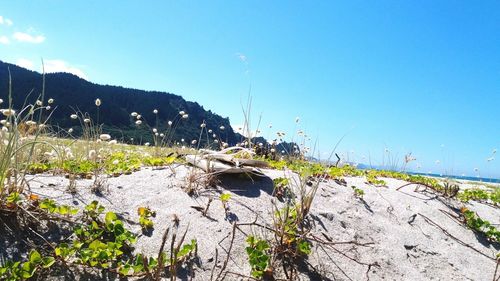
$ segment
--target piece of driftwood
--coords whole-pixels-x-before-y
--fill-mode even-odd
[[[208,173],[230,174],[247,173],[262,175],[262,172],[257,168],[264,168],[269,167],[267,162],[258,160],[243,158],[238,158],[238,153],[243,153],[250,156],[254,154],[252,151],[241,147],[231,147],[220,151],[216,151],[204,149],[200,150],[198,155],[184,155],[187,162],[203,170]]]
[[[206,155],[207,159],[223,161],[224,162],[230,163],[236,166],[248,166],[264,168],[268,168],[270,166],[267,162],[259,160],[240,158],[235,157],[231,155],[225,154],[210,154]]]

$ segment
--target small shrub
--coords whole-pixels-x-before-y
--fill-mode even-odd
[[[269,243],[265,240],[257,238],[253,236],[248,236],[246,241],[248,245],[245,249],[247,253],[249,263],[251,267],[251,275],[256,278],[262,278],[268,268],[270,260],[270,256],[269,254],[270,248]]]

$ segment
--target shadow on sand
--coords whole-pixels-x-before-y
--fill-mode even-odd
[[[274,187],[272,179],[266,176],[259,176],[247,174],[223,174],[218,177],[220,183],[220,187],[231,191],[238,195],[242,196],[251,197],[259,197],[261,192],[262,191],[267,193],[271,195]]]

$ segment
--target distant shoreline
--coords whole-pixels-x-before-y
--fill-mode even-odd
[[[465,180],[469,181],[478,182],[491,183],[500,184],[500,179],[493,178],[479,177],[467,176],[447,175],[443,175],[430,173],[412,172],[406,172],[409,174],[420,175],[433,177],[442,178],[450,178],[460,180]]]

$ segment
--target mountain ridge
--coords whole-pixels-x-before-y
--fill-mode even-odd
[[[82,112],[87,112],[91,115],[95,115],[97,110],[94,102],[98,97],[102,102],[99,111],[104,128],[108,128],[117,138],[119,134],[124,142],[139,135],[145,141],[149,141],[153,138],[151,132],[147,133],[146,126],[138,128],[135,124],[130,112],[137,112],[142,115],[150,127],[156,127],[160,130],[168,128],[168,122],[178,118],[179,111],[185,111],[189,116],[175,131],[173,139],[177,141],[183,139],[191,141],[199,138],[200,126],[203,122],[215,133],[219,139],[233,145],[243,138],[233,130],[228,117],[223,117],[205,108],[196,102],[186,100],[181,96],[168,92],[144,90],[121,86],[97,84],[70,73],[60,72],[43,74],[12,64],[0,61],[0,96],[4,101],[8,101],[9,77],[9,69],[12,83],[13,108],[20,108],[25,98],[30,103],[34,103],[42,91],[43,75],[45,75],[45,95],[44,99],[53,98],[57,107],[50,119],[51,124],[65,129],[79,126],[69,117],[78,109]],[[158,110],[158,114],[153,113],[154,108]],[[224,130],[219,129],[223,126]]]

